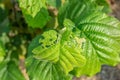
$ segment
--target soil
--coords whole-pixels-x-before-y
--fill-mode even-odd
[[[108,3],[113,12],[112,13],[113,16],[120,20],[120,0],[106,0]]]

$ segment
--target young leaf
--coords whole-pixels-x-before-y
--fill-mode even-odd
[[[99,71],[102,64],[115,65],[119,62],[120,62],[119,52],[120,52],[120,32],[120,23],[115,19],[104,14],[105,13],[100,12],[101,8],[97,8],[93,6],[95,5],[91,3],[88,4],[85,0],[81,1],[75,0],[68,4],[62,8],[59,15],[59,24],[62,25],[65,18],[67,18],[73,21],[80,34],[79,35],[80,37],[78,38],[82,38],[81,37],[85,39],[85,41],[82,46],[83,48],[83,54],[86,58],[87,60],[86,65],[82,66],[84,67],[77,68],[73,71],[77,76],[84,75],[84,74],[89,75],[93,75]]]
[[[44,32],[41,36],[41,38],[39,38],[39,44],[41,44],[32,51],[34,53],[34,57],[38,59],[44,60],[48,60],[53,62],[57,62],[59,59],[59,51],[60,43],[56,40],[58,39],[58,35],[56,31],[52,30]]]
[[[66,74],[72,70],[73,70],[74,67],[80,67],[84,65],[86,60],[85,59],[81,54],[81,49],[80,45],[74,37],[71,32],[72,31],[72,27],[74,27],[74,25],[71,21],[66,19],[64,23],[64,24],[66,27],[66,29],[62,32],[64,33],[58,34],[56,31],[52,30],[46,32],[42,34],[43,38],[38,39],[40,40],[40,46],[39,46],[34,49],[33,49],[32,53],[33,51],[35,58],[43,60],[51,61],[55,63],[57,62],[64,70]]]
[[[61,70],[59,66],[55,64],[49,62],[37,60],[31,57],[29,57],[26,62],[27,67],[29,76],[30,76],[30,80],[62,80],[60,79],[65,80],[72,80],[72,76],[68,75],[64,75],[66,74]]]

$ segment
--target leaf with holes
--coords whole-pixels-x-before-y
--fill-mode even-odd
[[[48,31],[42,34],[41,37],[40,39],[39,37],[39,43],[40,45],[34,49],[33,50],[32,52],[34,53],[34,57],[38,59],[44,60],[48,60],[53,62],[57,62],[59,59],[59,51],[60,43],[56,40],[58,39],[58,35],[56,31],[52,30]]]
[[[79,38],[84,38],[85,40],[83,43],[82,47],[83,51],[83,55],[86,57],[87,61],[85,66],[78,68],[74,69],[73,73],[77,75],[78,76],[86,74],[87,75],[93,75],[98,72],[99,72],[102,64],[106,64],[114,66],[115,65],[119,62],[120,62],[119,51],[120,53],[120,23],[119,21],[113,18],[108,16],[100,11],[102,9],[100,8],[93,7],[94,5],[89,4],[85,1],[83,0],[83,2],[80,2],[76,0],[75,1],[71,1],[73,2],[69,4],[66,4],[66,6],[62,8],[59,14],[59,22],[62,26],[65,18],[67,18],[74,22],[76,27],[75,28],[78,32]]]
[[[72,29],[72,27],[70,27],[75,25],[71,22],[72,21],[66,19],[64,23],[64,24],[66,27],[62,32],[61,30],[61,34],[60,34],[53,30],[48,31],[42,34],[43,38],[40,38],[39,40],[40,44],[39,42],[40,45],[34,49],[33,50],[32,52],[34,53],[34,57],[41,60],[45,60],[60,64],[60,65],[64,70],[66,74],[72,70],[73,70],[74,67],[80,67],[84,65],[86,61],[84,57],[81,54],[81,50],[80,45],[82,44],[78,43],[77,38],[73,38],[75,37],[73,36],[71,31]]]

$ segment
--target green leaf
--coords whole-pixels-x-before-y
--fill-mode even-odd
[[[43,28],[49,20],[50,19],[49,14],[46,8],[45,9],[45,4],[46,0],[19,0],[19,3],[21,8],[26,21],[30,27],[37,28]]]
[[[0,40],[0,64],[3,60],[5,55],[5,51],[2,43]]]
[[[57,38],[58,35],[56,31],[52,30],[44,32],[41,36],[41,38],[39,38],[39,44],[41,44],[32,51],[34,54],[35,58],[43,60],[48,60],[53,62],[57,62],[59,58],[59,50],[60,44],[57,40],[58,36]]]
[[[106,0],[94,0],[97,5],[102,6],[103,6],[103,12],[107,13],[108,14],[112,12],[111,7],[110,9],[109,5]]]
[[[0,64],[0,80],[9,80],[7,79],[12,80],[25,80],[24,76],[23,76],[18,67],[18,66],[15,65],[15,63],[11,62],[8,63],[4,61],[4,62]]]
[[[119,51],[120,53],[120,22],[117,20],[113,18],[108,16],[100,11],[102,9],[98,7],[97,8],[93,6],[95,5],[91,3],[88,4],[86,1],[81,2],[76,0],[74,2],[73,0],[70,4],[66,4],[66,6],[62,8],[61,9],[59,15],[59,23],[62,27],[64,19],[67,18],[71,20],[75,23],[75,31],[76,29],[79,33],[79,37],[80,39],[82,38],[86,39],[83,42],[82,48],[83,50],[83,54],[86,58],[87,60],[86,65],[85,65],[82,67],[74,69],[73,73],[77,75],[75,76],[86,75],[90,75],[90,76],[95,74],[96,73],[100,71],[100,68],[102,64],[106,64],[114,66],[120,62]]]
[[[35,17],[42,7],[45,7],[45,4],[46,0],[19,0],[19,4],[23,12],[23,13],[31,15],[33,17]]]
[[[34,28],[43,28],[46,24],[50,18],[48,13],[46,9],[42,8],[37,14],[35,17],[32,17],[32,16],[28,14],[24,14],[26,21],[28,24],[30,26]]]
[[[32,50],[36,47],[40,45],[39,43],[39,39],[43,37],[40,35],[38,35],[34,38],[33,39],[29,45],[28,48],[28,55],[27,53],[28,56],[32,55]]]
[[[101,58],[97,55],[96,54],[96,50],[92,48],[92,46],[90,42],[86,42],[85,44],[84,42],[84,48],[83,46],[84,52],[84,54],[83,54],[86,58],[87,60],[86,65],[82,66],[84,67],[79,68],[75,68],[72,72],[72,74],[76,75],[78,77],[82,75],[86,75],[91,76],[98,72],[100,72],[101,68],[101,63],[99,59]]]
[[[34,49],[33,49],[32,53],[33,52],[35,58],[42,60],[50,61],[51,62],[55,63],[57,62],[64,70],[66,74],[72,70],[73,70],[74,67],[80,67],[84,65],[86,61],[84,57],[81,54],[81,49],[80,45],[75,37],[75,40],[74,37],[71,32],[71,29],[68,29],[68,27],[71,28],[69,27],[74,26],[73,23],[68,23],[72,21],[67,20],[66,19],[64,23],[66,27],[65,31],[64,29],[63,32],[60,34],[53,30],[47,31],[42,34],[43,38],[41,38],[39,39],[40,45]]]
[[[72,76],[68,75],[64,75],[66,74],[61,70],[59,66],[55,64],[49,62],[37,60],[31,57],[29,57],[26,62],[27,67],[29,76],[30,76],[30,80],[62,80],[60,79],[65,80],[72,80]]]
[[[82,1],[76,0],[72,0],[68,3],[65,3],[63,7],[61,7],[60,11],[59,9],[58,21],[60,26],[63,26],[64,19],[66,18],[72,20],[76,25],[79,21],[80,19],[80,21],[85,19],[88,14],[89,16],[89,12],[91,14],[95,9],[95,7],[97,7],[96,11],[100,11],[97,9],[101,9],[100,10],[102,9],[96,6],[97,5],[92,5],[89,1],[89,4],[87,1],[83,0]],[[91,7],[88,7],[89,6]]]

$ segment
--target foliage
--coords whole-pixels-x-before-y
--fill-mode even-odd
[[[26,59],[25,63],[28,76],[30,80],[72,80],[73,76],[79,77],[82,75],[93,76],[101,70],[101,65],[106,64],[112,66],[117,65],[120,61],[119,52],[120,54],[120,22],[116,19],[106,14],[108,12],[104,11],[106,5],[108,4],[102,4],[104,3],[98,4],[101,2],[94,0],[87,0],[89,1],[83,0],[19,0],[18,3],[20,7],[21,11],[18,10],[16,14],[15,20],[10,18],[11,14],[6,20],[7,13],[4,8],[0,8],[1,11],[0,14],[6,13],[5,15],[0,18],[0,25],[6,26],[2,22],[10,23],[9,27],[12,30],[5,33],[8,35],[4,35],[3,31],[0,30],[1,35],[0,40],[1,38],[0,47],[0,74],[1,72],[0,80],[8,80],[6,79],[15,80],[25,80],[25,79],[19,68],[18,64],[20,55],[24,56]],[[8,41],[4,41],[9,37],[10,38]],[[7,4],[5,1],[3,4]],[[22,14],[18,13],[22,11]],[[57,12],[59,13],[54,16]],[[16,30],[16,26],[18,27]],[[23,16],[21,17],[18,16]],[[26,50],[27,47],[27,52]]]
[[[11,62],[7,63],[8,62],[4,62],[0,64],[0,75],[1,73],[0,78],[2,80],[9,80],[7,79],[12,80],[17,80],[17,79],[21,80],[25,80],[24,76],[23,76],[18,67],[15,63]]]
[[[3,60],[5,55],[5,50],[4,50],[2,42],[0,40],[0,64]]]
[[[26,63],[28,67],[28,71],[29,69],[28,74],[29,74],[31,79],[34,80],[41,80],[39,79],[44,80],[62,80],[60,79],[65,80],[70,80],[73,78],[69,75],[66,75],[61,69],[59,66],[52,63],[46,61],[42,61],[34,59],[33,57],[29,57],[27,60],[28,64]],[[29,66],[29,61],[31,63]]]
[[[39,27],[40,28],[41,26],[41,28],[45,26],[45,25],[49,19],[49,16],[47,10],[44,8],[46,8],[45,4],[46,0],[35,0],[37,1],[33,0],[19,0],[19,3],[23,13],[25,17],[26,21],[28,24],[30,26],[34,28]]]
[[[88,61],[84,68],[83,69],[81,73],[81,68],[79,69],[78,67],[76,74],[78,76],[83,74],[92,75],[99,71],[100,71],[100,66],[103,64],[117,65],[115,64],[118,63],[120,59],[119,58],[119,45],[118,41],[115,40],[111,37],[118,37],[119,39],[119,33],[120,35],[119,28],[116,28],[119,27],[118,23],[116,23],[116,25],[115,25],[111,23],[111,17],[108,16],[100,12],[101,8],[99,10],[99,7],[95,8],[94,6],[88,7],[91,5],[84,2],[84,4],[83,6],[81,2],[77,2],[75,1],[70,4],[66,4],[68,5],[63,9],[62,8],[62,13],[59,14],[59,23],[61,23],[62,24],[64,19],[67,18],[71,19],[76,25],[78,32],[80,32],[81,38],[84,37],[86,40],[83,45],[83,50],[84,54],[82,55],[85,55]],[[111,57],[115,57],[116,55],[116,59],[115,59]],[[109,31],[108,32],[108,28],[107,30],[108,26],[109,27]],[[115,31],[115,32],[113,31],[114,29]],[[116,33],[116,34],[113,33],[117,32]],[[71,10],[72,7],[72,12]],[[110,46],[113,45],[115,46]],[[96,63],[97,61],[97,65]],[[72,13],[69,13],[70,12]],[[117,19],[116,21],[117,22]]]

